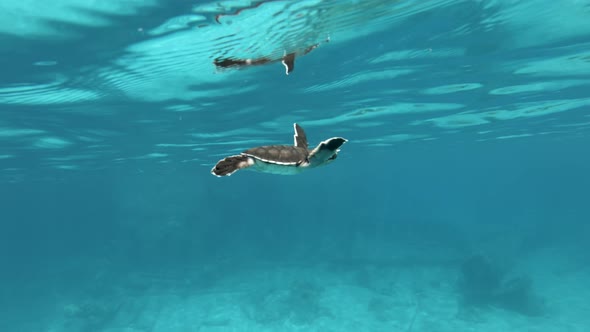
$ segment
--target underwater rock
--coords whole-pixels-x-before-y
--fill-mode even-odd
[[[515,277],[504,282],[501,288],[500,288],[495,296],[495,300],[499,306],[505,309],[514,311],[527,316],[538,316],[543,315],[545,308],[544,301],[534,294],[533,290],[532,281],[529,277]]]
[[[460,271],[461,275],[458,285],[458,290],[462,298],[464,306],[469,307],[497,307],[529,316],[538,316],[544,313],[544,304],[542,299],[534,294],[531,278],[524,276],[509,278],[506,277],[504,272],[497,266],[493,265],[486,257],[479,255],[475,255],[466,260],[461,266]]]
[[[459,289],[466,305],[485,305],[493,302],[495,291],[499,289],[501,284],[502,278],[501,273],[497,267],[493,266],[487,258],[480,255],[469,257],[461,266],[461,278],[459,282]]]

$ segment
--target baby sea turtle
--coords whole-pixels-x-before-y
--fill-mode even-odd
[[[228,176],[241,169],[246,168],[266,173],[289,175],[297,174],[305,170],[328,164],[336,159],[339,149],[347,140],[340,137],[331,138],[321,142],[314,149],[309,150],[306,136],[302,127],[295,123],[294,126],[294,145],[274,145],[257,147],[249,149],[237,155],[230,156],[221,160],[212,168],[211,173],[219,177],[224,176]]]

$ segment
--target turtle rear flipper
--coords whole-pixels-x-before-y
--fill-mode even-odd
[[[225,158],[221,160],[212,168],[211,173],[219,177],[224,176],[228,176],[241,169],[251,166],[248,156],[240,155],[236,155],[234,156],[230,156]]]

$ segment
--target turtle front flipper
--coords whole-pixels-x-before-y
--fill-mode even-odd
[[[253,164],[248,156],[240,155],[230,156],[225,158],[221,160],[212,168],[211,173],[214,175],[219,177],[224,176],[228,176],[232,174],[241,169],[249,167]]]
[[[296,123],[294,123],[294,146],[299,147],[300,147],[307,150],[308,148],[308,143],[307,138],[305,132],[301,126],[300,126]]]
[[[335,137],[329,139],[322,142],[315,148],[311,151],[309,155],[309,159],[313,167],[323,165],[336,159],[337,155],[342,145],[348,141],[343,138],[339,137]]]
[[[295,58],[295,53],[292,53],[286,54],[286,51],[285,54],[281,60],[281,61],[284,66],[286,71],[286,75],[288,75],[294,70]]]

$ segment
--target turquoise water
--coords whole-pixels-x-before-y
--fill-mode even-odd
[[[157,331],[496,331],[588,331],[590,306],[590,199],[590,0],[394,1],[132,1],[0,1],[0,331]],[[227,178],[212,177],[209,170],[222,158],[259,145],[292,143],[294,122],[305,128],[311,147],[335,135],[348,139],[334,163],[291,177],[241,170]],[[285,54],[295,54],[295,69],[287,75],[281,61]]]

